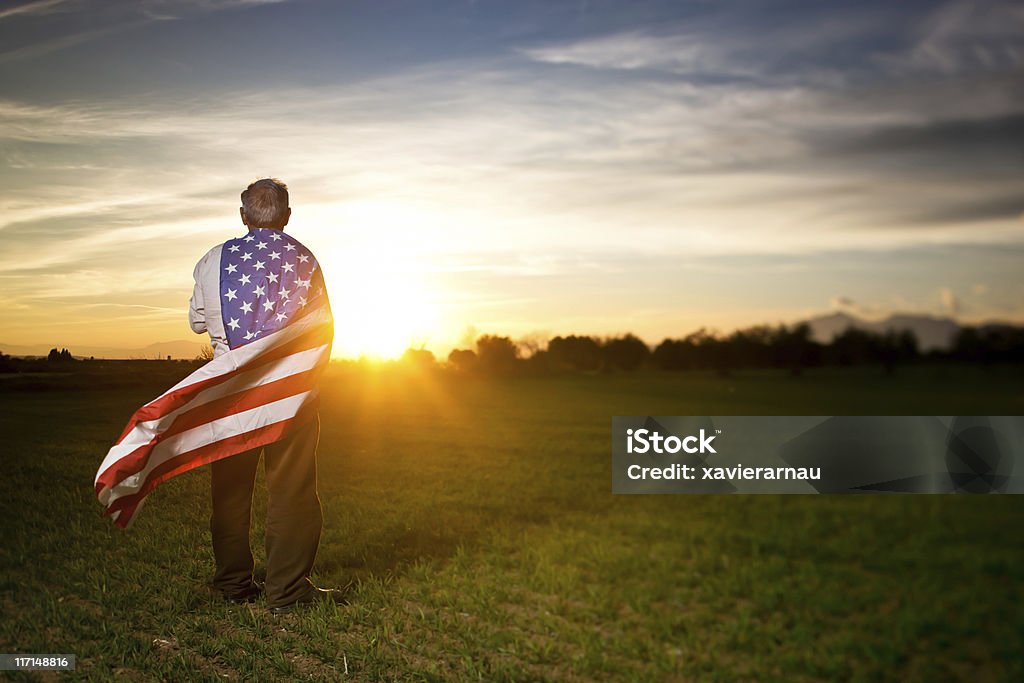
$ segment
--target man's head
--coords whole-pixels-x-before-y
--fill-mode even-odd
[[[240,213],[243,223],[251,229],[268,228],[281,230],[286,226],[290,218],[291,210],[288,205],[288,189],[284,182],[272,178],[268,178],[254,181],[241,194],[242,207],[240,207]]]

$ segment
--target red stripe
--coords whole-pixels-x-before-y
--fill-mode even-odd
[[[112,488],[125,479],[143,470],[156,446],[165,439],[213,420],[235,414],[312,389],[323,369],[324,362],[310,370],[299,373],[200,405],[177,416],[168,428],[154,437],[151,441],[119,459],[100,475],[95,486],[97,494],[104,486]]]
[[[115,445],[120,444],[127,435],[141,422],[159,419],[164,415],[177,409],[186,404],[204,389],[221,384],[240,374],[297,352],[320,346],[331,341],[333,334],[332,324],[326,323],[316,327],[285,344],[270,349],[229,373],[199,381],[160,397],[143,406],[133,414]]]
[[[209,463],[278,441],[288,435],[294,428],[303,424],[316,413],[316,402],[302,407],[294,417],[212,443],[183,453],[163,463],[152,471],[139,492],[117,499],[107,509],[105,514],[109,515],[116,511],[120,511],[118,518],[114,522],[117,527],[126,528],[140,503],[156,486],[170,478]]]

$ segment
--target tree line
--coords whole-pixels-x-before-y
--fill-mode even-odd
[[[742,369],[776,368],[799,374],[810,368],[828,366],[878,366],[891,374],[899,366],[930,360],[988,364],[1024,362],[1024,328],[1005,326],[961,329],[948,350],[921,351],[916,335],[907,330],[876,333],[850,327],[827,344],[814,340],[807,323],[793,326],[755,326],[723,335],[701,330],[677,339],[667,338],[652,348],[633,334],[604,338],[576,335],[553,337],[544,348],[537,349],[533,343],[517,343],[507,336],[485,335],[478,338],[473,349],[455,349],[447,357],[448,366],[460,371],[502,374],[520,371],[563,372],[635,371],[644,367],[667,371],[713,370],[723,374]],[[437,364],[434,354],[424,349],[409,349],[403,358],[406,362],[420,366]]]
[[[447,366],[458,371],[492,374],[625,371],[647,368],[668,371],[713,370],[726,375],[734,370],[776,368],[799,374],[810,368],[828,366],[880,366],[890,374],[899,366],[929,361],[983,364],[1024,364],[1024,328],[1006,325],[961,328],[949,349],[922,351],[914,334],[909,331],[872,332],[850,327],[827,344],[813,340],[808,324],[792,326],[755,326],[720,335],[703,329],[678,339],[667,338],[653,348],[633,334],[609,337],[579,335],[555,336],[543,346],[530,339],[517,342],[506,336],[482,335],[470,349],[454,349],[447,357]],[[75,360],[69,350],[53,348],[45,358],[21,359],[0,353],[0,372],[43,371],[47,367],[71,365]],[[431,351],[423,349],[407,349],[402,362],[419,367],[435,367],[441,365]],[[210,352],[191,361],[198,363],[209,361]]]

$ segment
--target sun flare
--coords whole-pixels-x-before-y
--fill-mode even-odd
[[[403,239],[403,229],[409,229],[403,218],[393,207],[363,206],[356,216],[349,216],[344,224],[361,226],[358,234],[346,233],[327,249],[325,275],[335,320],[334,357],[367,357],[380,360],[398,358],[407,348],[426,345],[437,332],[438,308],[422,258],[413,241]]]

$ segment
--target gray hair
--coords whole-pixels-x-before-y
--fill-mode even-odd
[[[288,189],[285,183],[275,178],[264,178],[256,181],[249,185],[246,190],[241,193],[241,199],[244,212],[251,225],[258,228],[275,226],[285,219],[288,209]]]

